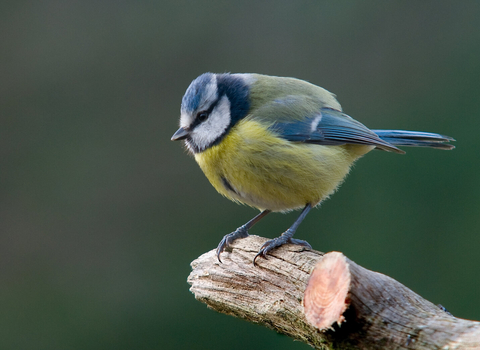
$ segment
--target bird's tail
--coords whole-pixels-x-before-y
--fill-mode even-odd
[[[406,146],[423,147],[436,148],[446,150],[450,150],[456,147],[445,142],[456,141],[451,137],[435,133],[411,131],[397,130],[372,130],[381,139],[395,146]]]

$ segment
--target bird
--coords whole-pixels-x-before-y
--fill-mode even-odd
[[[247,237],[251,228],[270,212],[287,212],[300,209],[301,213],[291,226],[279,236],[262,245],[253,260],[253,265],[259,257],[266,258],[271,251],[287,243],[312,248],[308,242],[293,237],[300,224],[311,210],[334,193],[344,180],[354,162],[367,153],[375,149],[401,154],[406,153],[396,146],[414,146],[450,150],[455,147],[448,142],[455,140],[451,137],[435,133],[399,130],[372,130],[343,112],[340,104],[334,94],[323,88],[301,79],[249,73],[209,73],[202,74],[192,81],[182,99],[180,111],[180,128],[171,136],[172,141],[183,140],[187,151],[191,153],[213,187],[222,195],[233,201],[259,209],[260,213],[243,225],[223,237],[216,249],[216,257],[221,263],[220,254],[236,240]]]

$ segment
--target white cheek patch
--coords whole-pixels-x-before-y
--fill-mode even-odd
[[[223,96],[206,121],[195,127],[191,135],[192,141],[202,150],[206,149],[218,139],[223,134],[230,124],[231,120],[230,111],[230,102],[226,96]]]

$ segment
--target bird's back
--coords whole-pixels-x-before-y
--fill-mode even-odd
[[[321,108],[331,108],[341,111],[342,109],[334,94],[325,89],[305,81],[294,78],[269,76],[257,74],[241,74],[246,78],[256,82],[250,85],[250,101],[251,105],[249,114],[256,117],[280,121],[297,120],[309,115],[317,114]]]

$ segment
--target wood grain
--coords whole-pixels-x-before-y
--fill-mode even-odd
[[[242,318],[248,321],[261,324],[319,349],[349,348],[364,349],[480,349],[480,323],[454,317],[437,306],[421,297],[390,277],[366,269],[356,264],[340,253],[335,252],[327,254],[292,245],[286,245],[274,251],[268,260],[257,260],[258,266],[254,268],[252,261],[259,248],[267,239],[255,236],[250,236],[233,243],[231,252],[222,253],[222,263],[218,262],[214,250],[204,254],[192,262],[192,271],[188,279],[190,289],[197,299],[216,311]]]

